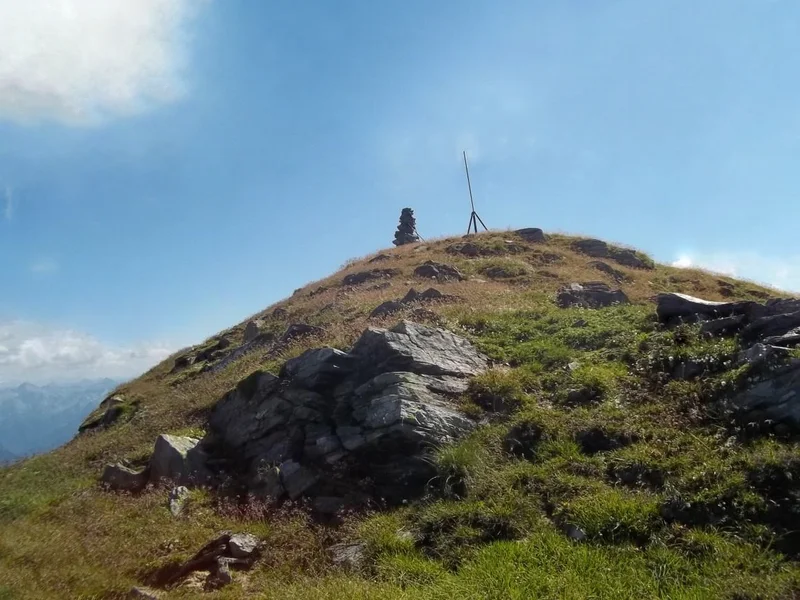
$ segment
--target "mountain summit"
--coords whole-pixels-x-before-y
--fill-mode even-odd
[[[160,364],[107,396],[65,447],[0,470],[0,598],[137,597],[280,598],[794,598],[800,586],[800,445],[800,302],[777,290],[705,272],[659,265],[637,250],[605,242],[526,229],[403,244],[348,263],[339,273],[295,291],[292,296]]]

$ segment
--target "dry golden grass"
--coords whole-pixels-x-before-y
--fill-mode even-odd
[[[173,357],[116,391],[140,405],[131,419],[109,429],[81,435],[58,450],[0,471],[0,599],[111,598],[141,581],[147,570],[169,558],[188,556],[221,529],[242,527],[233,517],[215,509],[210,496],[199,493],[184,517],[175,520],[166,508],[166,490],[154,490],[135,498],[102,492],[96,480],[106,462],[146,457],[157,434],[204,427],[206,411],[241,379],[259,367],[274,366],[309,347],[324,344],[347,349],[367,326],[387,326],[408,315],[408,310],[380,320],[370,320],[369,313],[383,301],[402,298],[411,286],[421,291],[430,286],[460,298],[457,302],[433,303],[425,306],[445,320],[473,311],[498,312],[536,307],[566,282],[599,281],[618,285],[607,275],[587,265],[592,259],[571,250],[569,236],[552,235],[548,244],[528,244],[524,252],[477,259],[447,253],[447,247],[461,238],[441,239],[380,251],[390,258],[374,264],[367,262],[379,253],[349,263],[338,273],[307,285],[288,298],[252,316],[224,332],[239,344],[248,320],[266,318],[278,307],[288,310],[288,318],[269,321],[277,333],[292,322],[302,321],[325,327],[324,337],[301,340],[274,356],[266,348],[247,355],[217,373],[200,374],[173,386]],[[333,534],[310,527],[300,516],[247,523],[247,530],[258,526],[273,546],[269,561],[230,589],[207,597],[240,598],[256,591],[283,590],[304,578],[323,576],[327,565],[323,547]],[[653,270],[630,269],[606,260],[629,278],[619,286],[635,303],[647,303],[659,291],[680,291],[712,300],[755,299],[781,292],[695,269],[689,271],[659,265]],[[457,266],[469,279],[445,284],[413,277],[415,267],[428,259]],[[381,288],[373,282],[350,288],[341,286],[344,275],[374,268],[397,268],[402,272]],[[524,273],[510,281],[493,281],[480,273],[487,263],[523,266]],[[332,585],[348,585],[353,597],[367,597],[362,582],[319,579],[313,587],[326,598]],[[493,232],[471,237],[470,242],[495,246],[508,239],[524,245],[509,232]],[[388,590],[376,585],[370,588],[370,597],[397,597],[398,589]],[[191,592],[177,592],[173,597],[191,597]]]

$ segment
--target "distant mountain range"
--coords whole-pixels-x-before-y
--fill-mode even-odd
[[[98,380],[84,380],[80,382],[39,386],[27,383],[12,387],[0,388],[0,463],[13,461],[18,458],[50,450],[70,440],[77,432],[77,428],[82,421],[119,382],[107,378]]]

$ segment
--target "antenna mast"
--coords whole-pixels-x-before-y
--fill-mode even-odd
[[[475,210],[474,202],[469,173],[466,151],[463,151],[463,156],[469,193],[471,205],[471,213],[467,233],[468,236],[473,228],[476,235],[478,231],[477,223],[480,222],[486,232],[488,229],[480,217]]]

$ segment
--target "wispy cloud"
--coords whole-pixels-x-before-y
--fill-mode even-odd
[[[13,218],[15,205],[15,200],[12,188],[9,186],[5,186],[3,195],[4,199],[3,216],[5,220],[9,221]]]
[[[125,378],[137,376],[169,356],[176,349],[164,343],[145,343],[130,347],[122,347],[106,344],[88,334],[26,321],[0,321],[0,383],[64,381],[98,377]]]
[[[672,263],[673,266],[685,268],[697,267],[723,274],[747,279],[789,291],[800,292],[800,254],[780,256],[768,256],[753,252],[731,251],[719,251],[715,252],[681,252]]]
[[[137,113],[153,105],[174,101],[184,93],[184,72],[186,60],[186,26],[203,0],[0,0],[0,117],[22,122],[52,120],[73,124],[85,124],[107,117]]]
[[[41,258],[31,263],[30,268],[31,272],[41,274],[47,274],[55,272],[59,269],[59,265],[57,261],[48,257]]]

